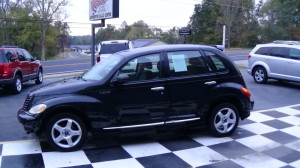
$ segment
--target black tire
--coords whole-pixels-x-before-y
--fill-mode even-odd
[[[39,69],[38,74],[36,75],[38,75],[36,80],[35,81],[36,84],[41,84],[43,81],[43,73],[41,69]]]
[[[239,115],[238,111],[235,106],[229,103],[223,103],[214,108],[209,118],[209,128],[211,132],[214,136],[221,137],[230,136],[236,129],[238,125],[239,121]]]
[[[253,74],[253,78],[256,83],[262,84],[267,82],[268,78],[267,72],[266,72],[265,68],[262,67],[258,67],[254,69]]]
[[[85,123],[77,116],[73,114],[65,113],[54,116],[50,119],[46,126],[46,130],[45,131],[47,140],[50,145],[56,150],[64,152],[74,151],[80,149],[84,143],[87,137],[87,129]],[[56,139],[60,138],[60,140],[55,141],[55,137]]]
[[[14,79],[13,84],[10,86],[13,93],[18,94],[22,91],[22,78],[18,75],[16,75]]]

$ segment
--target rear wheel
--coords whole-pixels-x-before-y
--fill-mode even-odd
[[[254,69],[253,76],[255,82],[261,84],[266,83],[268,79],[268,76],[266,71],[265,68],[261,67],[258,67]]]
[[[41,84],[43,81],[43,74],[42,70],[39,70],[38,72],[38,76],[36,80],[35,81],[36,84]]]
[[[238,125],[239,121],[239,114],[235,106],[229,103],[225,103],[220,105],[219,105],[215,108],[213,110],[210,116],[209,121],[209,128],[213,135],[220,137],[228,136],[232,134],[236,129]]]
[[[64,152],[78,150],[82,146],[86,139],[87,135],[87,129],[85,124],[78,116],[71,114],[67,113],[63,113],[55,116],[50,119],[46,126],[46,134],[47,140],[51,146],[55,149],[59,151],[63,151]]]
[[[18,75],[16,75],[14,79],[13,85],[11,85],[11,88],[14,93],[19,94],[21,92],[22,88],[22,78]]]

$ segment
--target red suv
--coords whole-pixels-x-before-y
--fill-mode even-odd
[[[39,84],[43,82],[43,69],[40,61],[36,60],[24,49],[16,47],[10,46],[4,46],[0,47],[0,86],[5,88],[9,87],[14,93],[20,93],[22,89],[22,83],[31,80],[35,80],[35,84]]]

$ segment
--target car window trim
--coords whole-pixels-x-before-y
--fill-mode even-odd
[[[186,50],[186,49],[184,50],[172,50],[164,51],[163,54],[165,62],[165,67],[164,69],[166,73],[165,72],[166,78],[170,78],[174,79],[181,78],[191,77],[200,76],[208,76],[205,74],[209,74],[213,72],[209,70],[211,70],[211,67],[208,63],[207,65],[207,61],[204,56],[205,56],[201,49]],[[170,75],[171,73],[169,63],[168,54],[166,53],[171,52],[182,52],[184,51],[198,51],[201,55],[201,56],[204,60],[205,63],[207,67],[210,72],[209,73],[199,74],[185,76],[181,76],[175,77]]]

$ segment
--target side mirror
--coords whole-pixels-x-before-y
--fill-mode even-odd
[[[129,81],[129,76],[126,74],[120,74],[110,82],[114,85],[123,84]]]

